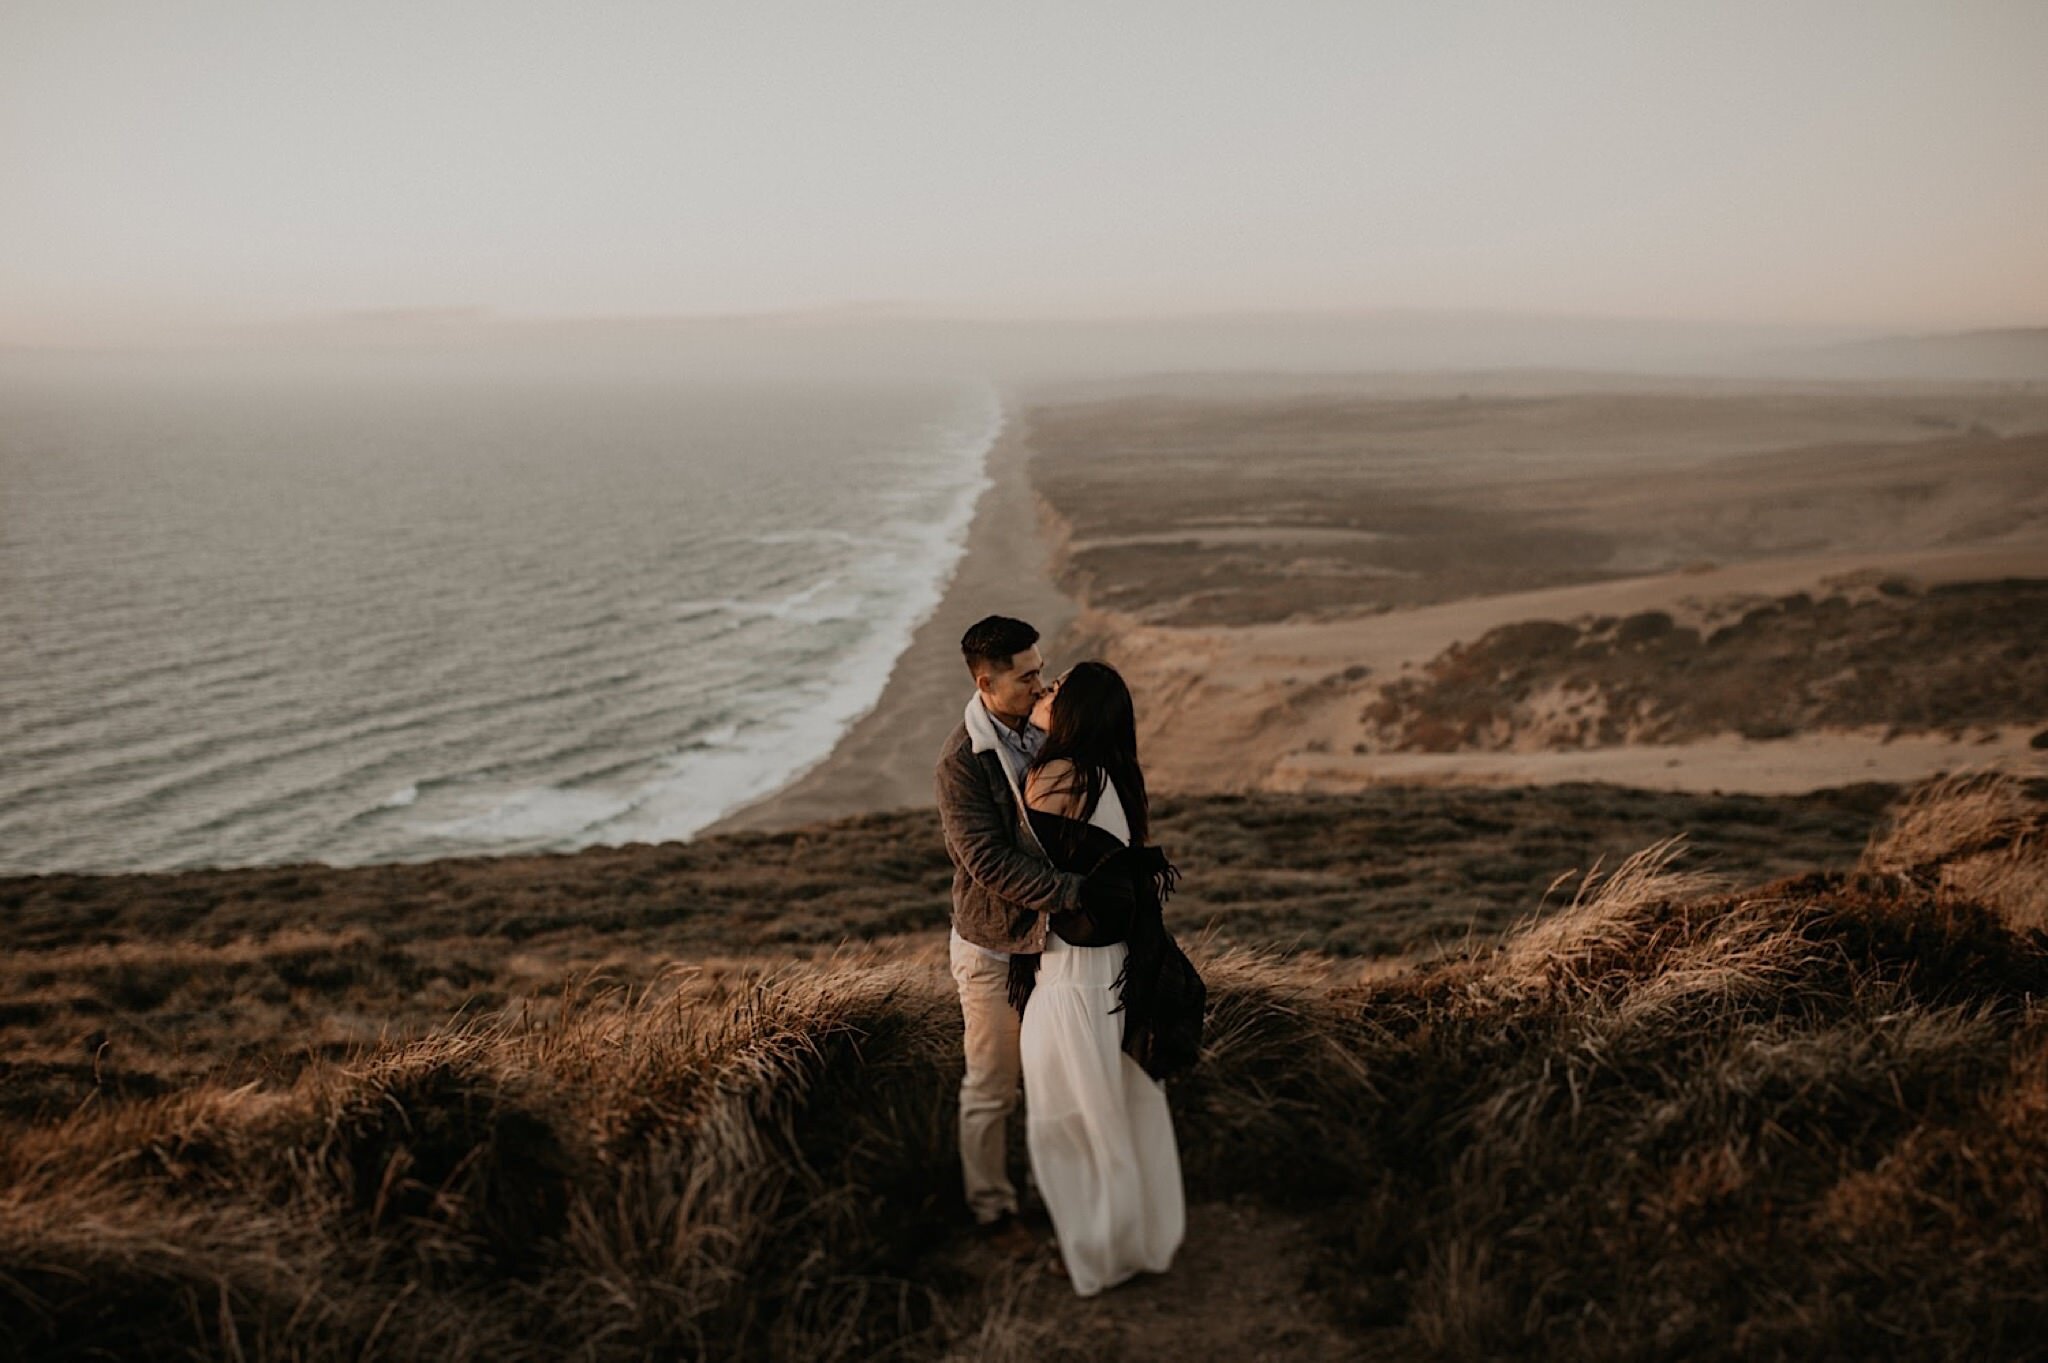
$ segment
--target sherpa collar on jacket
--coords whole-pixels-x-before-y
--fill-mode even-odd
[[[1002,735],[1000,722],[989,713],[978,691],[969,698],[963,720],[974,753],[993,751],[997,753],[1021,809],[1023,802],[1022,787],[1026,758]]]

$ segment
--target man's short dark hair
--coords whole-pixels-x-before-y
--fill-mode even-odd
[[[1036,629],[1024,621],[992,614],[973,624],[962,637],[961,649],[970,672],[978,678],[985,673],[1007,669],[1013,656],[1036,645],[1041,637]]]

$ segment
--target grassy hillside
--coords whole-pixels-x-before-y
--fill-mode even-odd
[[[931,944],[944,936],[951,872],[932,811],[905,811],[795,830],[549,856],[468,859],[344,870],[306,866],[139,876],[58,876],[0,879],[0,1117],[59,1114],[88,1099],[166,1093],[199,1077],[286,1082],[313,1058],[341,1059],[367,1043],[426,1035],[456,1015],[483,1017],[551,997],[575,979],[644,986],[679,961],[715,978],[830,951],[843,941]],[[1789,799],[1674,795],[1589,785],[1506,791],[1390,790],[1339,799],[1278,795],[1165,798],[1155,811],[1156,836],[1187,874],[1174,909],[1180,929],[1225,943],[1304,949],[1337,956],[1381,956],[1497,930],[1529,912],[1557,876],[1690,829],[1697,858],[1745,880],[1853,863],[1890,791],[1876,786]]]
[[[1785,824],[1850,816],[1802,805],[1720,843],[1721,881],[1668,841],[1560,887],[1547,902],[1523,880],[1445,877],[1453,933],[1388,937],[1433,948],[1405,962],[1292,953],[1215,938],[1199,951],[1215,1003],[1205,1063],[1172,1092],[1191,1197],[1284,1211],[1308,1243],[1300,1292],[1360,1356],[2027,1357],[2048,1335],[2048,866],[2043,795],[2009,780],[1949,783],[1918,794],[1836,867],[1786,874],[1775,854],[1837,842]],[[506,997],[515,1006],[267,1071],[167,1071],[155,1096],[96,1095],[68,1113],[18,1106],[0,1146],[0,1353],[53,1358],[1096,1357],[1106,1318],[985,1269],[960,1242],[951,1101],[958,1063],[958,1013],[930,931],[768,965],[736,954],[618,985]],[[459,919],[465,932],[435,940],[407,914],[355,929],[310,911],[297,943],[237,939],[262,918],[220,882],[171,877],[126,882],[184,906],[179,926],[135,911],[113,881],[29,880],[0,887],[13,952],[6,999],[115,988],[125,968],[162,1011],[201,1013],[250,997],[386,990],[427,951],[517,955],[483,928],[545,920],[544,898]],[[1386,804],[1312,802],[1265,826],[1237,808],[1238,841],[1203,850],[1205,873],[1364,886],[1376,846],[1329,837],[1329,827],[1452,796],[1389,793]],[[1483,864],[1549,827],[1558,809],[1501,810],[1440,866]],[[805,835],[838,841],[847,882],[873,886],[892,845],[863,820]],[[775,841],[742,839],[721,847],[638,850],[648,856],[729,858],[737,878]],[[461,866],[360,871],[359,891],[425,874],[453,899]],[[1457,824],[1439,810],[1407,814],[1413,829]],[[69,941],[54,914],[85,906]],[[88,983],[90,952],[117,975]]]
[[[1500,627],[1438,655],[1417,675],[1388,682],[1363,716],[1382,748],[1434,751],[1682,742],[1728,732],[1764,740],[1831,728],[1873,726],[1896,733],[2012,723],[2039,724],[2048,717],[2048,655],[2039,626],[2048,616],[2048,582],[2021,580],[1940,584],[1924,591],[1894,578],[1853,594],[1837,591],[1817,600],[1806,594],[1730,604],[1729,617],[1694,628],[1661,611],[1567,622],[1535,620]]]

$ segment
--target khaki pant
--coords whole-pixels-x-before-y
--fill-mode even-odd
[[[962,1005],[966,1065],[959,1096],[959,1142],[967,1204],[977,1220],[986,1223],[1018,1208],[1017,1194],[1006,1169],[1006,1123],[1016,1104],[1021,1077],[1018,1015],[1007,999],[1008,963],[992,959],[957,937],[950,941],[950,968]]]

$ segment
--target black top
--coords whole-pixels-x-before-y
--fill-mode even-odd
[[[1126,848],[1126,844],[1112,833],[1085,820],[1036,809],[1026,809],[1032,828],[1057,869],[1085,876]],[[1050,914],[1049,930],[1071,945],[1097,947],[1129,940],[1133,905],[1129,897],[1100,894],[1084,896],[1083,905],[1075,910]]]

